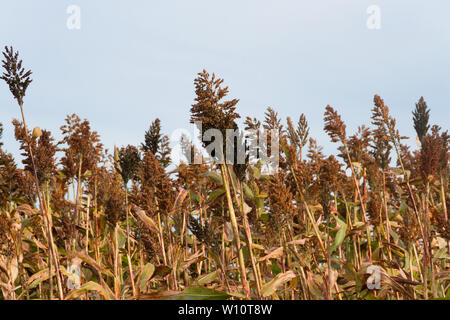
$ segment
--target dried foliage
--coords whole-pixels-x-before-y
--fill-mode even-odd
[[[145,140],[140,149],[130,145],[116,149],[112,156],[107,153],[89,122],[73,115],[67,117],[65,125],[61,127],[62,139],[56,144],[48,130],[26,130],[25,121],[14,120],[15,132],[22,154],[23,169],[19,168],[14,158],[0,147],[0,299],[155,299],[167,297],[189,299],[194,291],[208,298],[257,299],[445,299],[450,297],[449,254],[450,232],[448,179],[449,135],[437,126],[428,127],[429,110],[422,98],[415,107],[413,124],[421,141],[420,149],[412,151],[404,144],[388,108],[379,96],[375,96],[370,127],[361,125],[355,134],[347,134],[345,122],[331,106],[325,107],[324,128],[333,142],[339,143],[339,154],[327,156],[315,139],[310,137],[306,116],[302,113],[296,126],[289,117],[285,125],[274,109],[268,108],[263,121],[248,116],[245,121],[246,130],[276,129],[280,140],[280,164],[275,174],[265,176],[261,162],[250,163],[247,158],[243,165],[228,165],[215,162],[192,164],[181,163],[168,173],[169,156],[168,137],[162,133],[160,120],[156,119],[145,134]],[[195,79],[195,101],[191,109],[191,121],[202,121],[203,129],[238,129],[237,99],[224,101],[229,89],[222,87],[223,81],[204,71]],[[17,101],[22,105],[31,72],[24,72],[17,53],[8,48],[4,54],[5,80]],[[380,266],[381,288],[373,291],[367,287],[368,265]],[[183,152],[192,160],[201,154],[185,136],[182,143]],[[258,137],[239,134],[234,141],[244,146]]]

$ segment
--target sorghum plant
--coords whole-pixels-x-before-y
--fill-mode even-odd
[[[5,133],[0,123],[0,135],[11,135],[19,141],[21,156],[16,159],[4,149],[0,140],[0,299],[106,299],[187,299],[198,298],[231,299],[448,299],[450,295],[450,222],[448,218],[449,194],[449,134],[437,125],[429,124],[431,112],[423,98],[416,104],[411,125],[419,136],[416,146],[407,144],[397,129],[396,122],[381,97],[375,96],[369,126],[363,124],[351,135],[340,114],[330,106],[325,107],[324,130],[339,146],[336,155],[327,155],[317,140],[311,137],[305,114],[295,114],[283,121],[272,106],[257,116],[247,116],[243,122],[246,132],[239,131],[238,99],[227,100],[228,90],[221,79],[202,71],[195,80],[195,100],[191,108],[191,122],[202,122],[202,135],[209,129],[217,129],[226,137],[226,129],[236,130],[231,140],[235,161],[237,149],[244,150],[244,163],[219,163],[217,154],[208,157],[186,137],[182,137],[181,148],[188,161],[171,164],[169,142],[155,114],[139,148],[131,145],[114,149],[113,155],[104,149],[99,136],[88,120],[82,120],[76,115],[68,116],[61,128],[63,139],[56,144],[48,130],[27,128],[23,111],[24,96],[31,81],[31,72],[24,69],[17,52],[7,47],[4,53],[4,80],[20,107],[22,119],[13,121],[15,134]],[[248,150],[261,136],[263,130],[270,130],[279,143],[279,165],[269,175],[259,154],[270,149]],[[380,290],[368,288],[368,268],[371,264],[380,270]]]

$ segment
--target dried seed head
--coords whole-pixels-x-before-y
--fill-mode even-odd
[[[144,152],[151,151],[155,156],[158,152],[160,143],[161,143],[162,138],[160,120],[159,118],[156,118],[151,124],[148,131],[145,132],[145,142],[141,144],[142,149]]]
[[[327,105],[326,110],[324,114],[324,119],[325,125],[324,129],[328,134],[331,138],[332,142],[336,142],[340,141],[344,143],[346,138],[346,126],[342,120],[340,115],[329,105]]]
[[[191,215],[189,215],[188,220],[188,225],[190,230],[197,238],[201,242],[207,245],[209,249],[215,251],[216,253],[220,251],[220,242],[218,237],[208,222],[205,221],[203,227],[200,223],[198,219],[196,219]]]
[[[300,140],[296,130],[295,129],[293,125],[292,121],[290,117],[287,117],[287,125],[288,137],[292,146],[299,147],[300,145]]]
[[[25,170],[32,174],[34,173],[33,162],[30,152],[30,147],[33,153],[37,176],[38,176],[39,184],[50,180],[53,174],[56,170],[55,156],[57,148],[52,137],[50,132],[46,130],[41,130],[38,126],[31,132],[26,132],[22,122],[15,119],[12,122],[15,128],[15,138],[20,144],[21,154],[24,158],[22,162]]]
[[[19,191],[18,177],[19,175],[14,159],[12,155],[7,153],[0,149],[0,207],[5,205],[7,203],[12,199],[18,197]]]
[[[348,149],[350,156],[351,162],[357,162],[363,164],[370,162],[373,158],[369,155],[368,148],[372,141],[370,128],[369,129],[363,125],[358,128],[357,133],[349,137],[347,143]],[[349,167],[348,159],[345,148],[341,146],[337,149],[342,153],[338,155],[347,163]]]
[[[426,182],[430,176],[435,176],[439,174],[438,170],[446,170],[448,166],[448,149],[449,137],[447,131],[440,134],[440,126],[433,126],[431,134],[427,134],[423,139],[422,146],[420,153],[420,165],[422,177]]]
[[[30,77],[32,73],[30,70],[26,71],[22,66],[22,60],[19,60],[19,53],[14,51],[12,45],[10,48],[6,47],[3,53],[5,60],[2,60],[3,66],[5,71],[0,78],[4,80],[8,85],[11,92],[20,105],[22,105],[24,96],[29,85],[32,81]]]
[[[235,137],[231,138],[235,141],[227,141],[227,144],[231,142],[234,148],[233,153],[233,169],[235,174],[239,181],[243,181],[246,176],[246,172],[249,165],[249,154],[247,145],[247,141],[244,140],[244,133],[241,131],[239,131]],[[239,154],[243,153],[243,159],[239,159]]]
[[[389,111],[388,107],[384,105],[384,102],[377,94],[374,99],[375,106],[372,110],[372,123],[376,128],[372,132],[373,138],[373,142],[371,154],[374,157],[377,164],[379,166],[384,170],[388,167],[391,161],[390,154],[392,148],[388,129],[385,124],[385,119],[388,119],[389,115]]]
[[[267,130],[271,130],[273,129],[277,130],[280,134],[284,131],[282,123],[281,125],[281,120],[278,116],[278,114],[273,108],[269,107],[268,107],[266,112],[265,113],[265,118],[263,127]]]
[[[103,145],[100,141],[100,137],[96,131],[92,131],[89,121],[85,119],[82,121],[75,113],[65,118],[66,123],[61,129],[64,139],[58,144],[65,144],[65,147],[60,151],[64,151],[64,155],[61,160],[61,163],[63,167],[63,172],[68,179],[77,177],[81,165],[81,173],[83,174],[89,171],[94,172],[98,164],[103,160]]]
[[[400,136],[399,131],[395,128],[396,124],[396,120],[389,114],[389,109],[387,105],[385,105],[383,100],[377,95],[375,95],[374,100],[375,107],[372,110],[372,117],[373,121],[372,123],[378,127],[385,127],[388,134],[389,134],[390,142],[397,146],[399,145],[402,139],[406,139],[409,137]]]
[[[115,161],[116,170],[121,174],[124,184],[127,185],[129,181],[137,178],[137,172],[140,165],[140,160],[141,162],[139,150],[134,146],[129,145],[121,148],[118,152],[118,161]]]
[[[222,87],[223,79],[216,78],[216,77],[213,73],[212,78],[204,69],[194,81],[196,92],[195,104],[192,105],[191,110],[191,123],[199,122],[202,124],[201,131],[201,138],[208,129],[217,129],[221,131],[224,138],[226,135],[226,129],[236,129],[237,125],[234,121],[241,117],[235,110],[239,100],[237,99],[222,101],[229,93],[228,87]]]
[[[293,202],[294,195],[291,191],[290,187],[286,182],[287,175],[277,174],[269,185],[269,192],[268,192],[271,205],[268,209],[268,217],[266,233],[267,239],[277,239],[289,220],[292,219],[293,213],[295,212]]]
[[[297,129],[297,136],[298,134],[300,144],[300,148],[303,148],[306,144],[308,141],[309,133],[310,131],[307,120],[306,121],[306,116],[302,113],[299,118]]]
[[[120,176],[112,170],[108,170],[102,167],[97,170],[96,179],[97,177],[97,188],[96,190],[98,205],[103,208],[105,215],[107,221],[113,226],[124,220],[126,216],[125,195],[121,185]]]
[[[422,96],[417,104],[416,102],[416,107],[414,111],[412,112],[413,114],[414,129],[415,129],[417,133],[418,139],[419,139],[421,143],[423,138],[427,133],[427,131],[431,128],[428,124],[429,120],[429,115],[430,111],[427,106],[427,104]]]
[[[176,197],[173,181],[169,176],[151,151],[148,151],[144,154],[139,171],[140,188],[135,198],[134,202],[151,215],[159,211],[160,212],[166,214],[170,213]]]
[[[155,156],[163,167],[167,167],[170,163],[170,156],[171,150],[169,146],[169,138],[161,133],[161,123],[160,119],[156,118],[151,124],[148,131],[145,132],[145,141],[141,144],[141,148],[144,153],[151,151]]]

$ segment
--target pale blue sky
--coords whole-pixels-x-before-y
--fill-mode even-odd
[[[311,134],[329,153],[335,150],[323,130],[323,110],[328,103],[341,113],[351,133],[361,124],[368,124],[374,94],[379,93],[390,107],[402,134],[415,138],[410,116],[415,103],[423,94],[432,111],[431,121],[447,129],[450,88],[450,2],[446,0],[328,0],[294,1],[240,0],[216,1],[208,0],[120,1],[92,0],[16,0],[2,2],[0,14],[0,46],[11,45],[20,51],[26,67],[33,70],[33,81],[25,99],[25,110],[30,127],[39,126],[50,130],[59,138],[59,128],[67,114],[74,113],[90,120],[93,128],[99,132],[107,148],[111,149],[114,145],[139,144],[151,121],[158,116],[167,135],[177,128],[192,128],[189,124],[189,110],[194,98],[193,79],[204,68],[223,78],[230,87],[232,97],[240,98],[238,111],[244,119],[248,114],[263,119],[266,106],[272,106],[284,118],[289,115],[295,120],[304,112],[311,126]],[[3,81],[0,85],[0,120],[6,127],[4,140],[7,151],[17,154],[18,145],[13,139],[11,119],[19,116],[19,111]],[[68,30],[66,9],[71,3],[81,7],[81,30]],[[369,30],[366,26],[367,8],[374,4],[381,8],[381,30]]]

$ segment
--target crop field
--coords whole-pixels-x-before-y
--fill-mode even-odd
[[[386,102],[378,95],[374,96],[370,119],[351,133],[338,111],[330,105],[323,108],[323,128],[339,152],[328,156],[311,134],[305,114],[281,119],[273,108],[267,108],[262,118],[241,115],[237,112],[239,100],[227,98],[229,90],[225,81],[204,70],[194,77],[195,100],[185,102],[192,123],[201,123],[202,136],[211,128],[224,135],[230,129],[239,133],[222,145],[205,155],[209,142],[197,145],[185,137],[179,141],[184,160],[173,162],[171,144],[155,111],[140,145],[118,146],[108,152],[89,121],[67,111],[68,115],[60,129],[62,139],[58,141],[32,118],[27,118],[27,110],[38,106],[27,105],[26,93],[33,89],[32,74],[13,47],[5,47],[3,54],[0,95],[9,95],[17,104],[17,119],[0,119],[14,124],[15,132],[7,132],[0,123],[0,300],[68,299],[98,300],[207,299],[343,300],[366,299],[407,300],[450,299],[449,136],[447,130],[429,122],[431,111],[422,97],[407,115],[417,134],[416,145],[407,147]],[[14,158],[2,144],[1,134],[14,136],[20,147],[20,156]],[[250,147],[262,136],[266,144],[253,153]],[[221,161],[225,152],[233,154],[232,161]],[[240,162],[233,155],[239,151],[244,155]],[[270,154],[265,161],[259,154]]]

